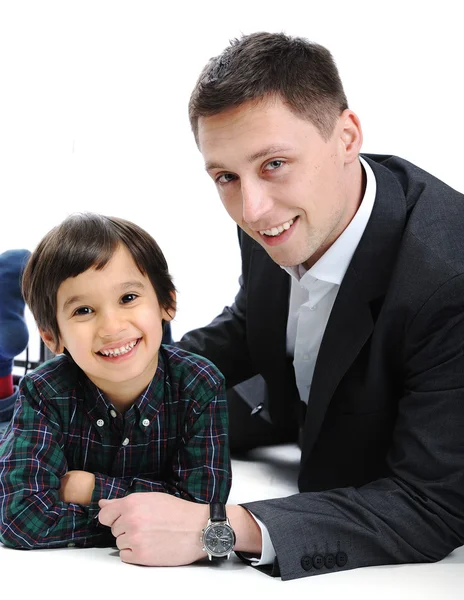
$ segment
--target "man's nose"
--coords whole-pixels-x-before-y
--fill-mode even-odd
[[[252,181],[245,182],[242,180],[241,190],[242,194],[242,217],[244,222],[250,227],[259,226],[272,207],[272,200],[270,195],[263,182],[258,181],[250,182]]]

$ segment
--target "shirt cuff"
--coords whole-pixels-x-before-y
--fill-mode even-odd
[[[249,513],[254,519],[260,528],[262,537],[262,549],[261,556],[259,557],[252,556],[245,553],[241,553],[242,557],[251,562],[252,566],[260,566],[272,564],[275,562],[276,555],[267,527],[251,512],[247,509]]]
[[[124,497],[127,491],[128,486],[124,481],[119,478],[115,478],[97,473],[95,475],[95,486],[92,495],[91,502],[89,508],[89,517],[94,520],[98,515],[100,509],[98,502],[101,498],[108,499],[112,499]]]

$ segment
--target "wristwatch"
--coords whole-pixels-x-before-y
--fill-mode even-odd
[[[210,517],[206,526],[202,531],[200,540],[203,545],[203,550],[207,552],[209,560],[215,560],[229,558],[233,550],[236,540],[235,532],[232,528],[226,515],[225,503],[210,503]]]

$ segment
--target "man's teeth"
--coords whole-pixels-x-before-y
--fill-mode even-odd
[[[116,356],[123,355],[127,353],[136,345],[138,340],[135,340],[119,348],[110,349],[108,350],[104,350],[100,351],[100,353],[106,356]]]
[[[277,227],[273,227],[272,229],[258,231],[262,235],[272,236],[274,237],[281,234],[283,231],[287,230],[291,227],[294,222],[294,218]]]

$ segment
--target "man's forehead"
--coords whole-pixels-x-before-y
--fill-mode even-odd
[[[221,168],[225,162],[238,159],[249,162],[281,150],[288,150],[295,146],[296,141],[295,137],[304,129],[304,125],[311,126],[310,122],[297,117],[283,102],[278,99],[272,102],[246,103],[218,114],[199,118],[198,125],[198,136],[199,148],[204,158],[206,169]]]

